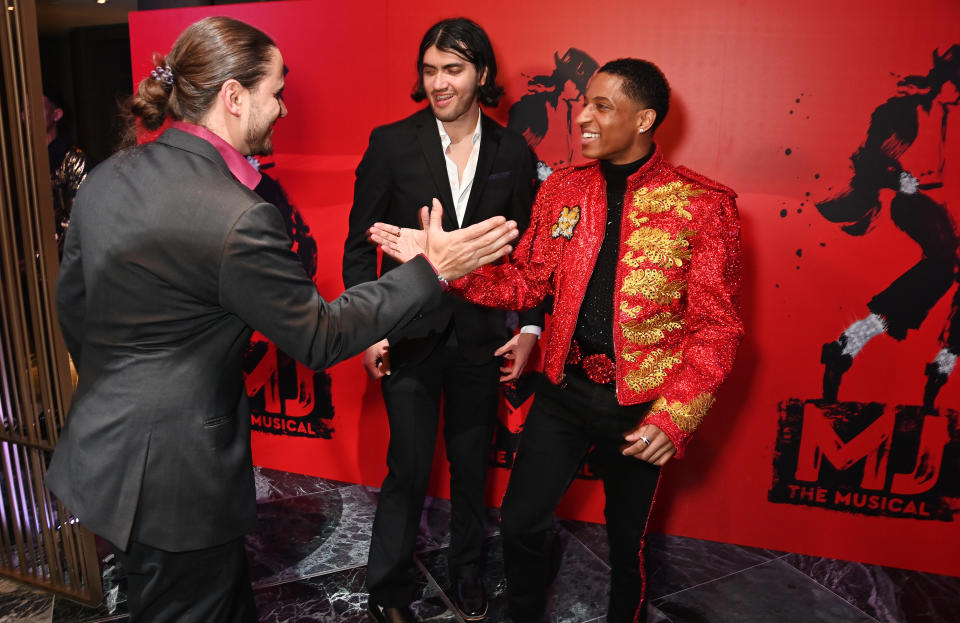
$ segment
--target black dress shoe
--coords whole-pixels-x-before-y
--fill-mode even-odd
[[[416,619],[412,612],[408,606],[396,607],[381,607],[370,596],[367,608],[369,617],[377,623],[416,623]]]
[[[939,366],[935,363],[927,363],[925,370],[927,380],[924,391],[923,403],[923,407],[930,410],[934,409],[934,404],[937,395],[948,379],[948,375],[941,372]]]
[[[486,617],[488,609],[488,601],[484,585],[481,577],[474,578],[461,578],[455,582],[453,604],[459,615],[466,621],[480,621]]]
[[[841,380],[844,373],[849,370],[852,365],[853,359],[851,355],[843,354],[843,350],[846,344],[846,336],[842,335],[838,340],[823,345],[821,356],[821,362],[824,366],[823,389],[823,400],[830,403],[837,403],[838,392]]]

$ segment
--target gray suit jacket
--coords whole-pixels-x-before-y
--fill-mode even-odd
[[[356,354],[440,301],[440,288],[431,267],[420,257],[377,281],[351,288],[329,304],[319,294],[291,249],[280,213],[235,179],[212,144],[185,132],[169,129],[156,142],[118,153],[91,172],[77,196],[57,284],[57,303],[62,329],[79,372],[79,385],[47,475],[47,484],[84,525],[124,549],[131,539],[162,549],[180,551],[209,547],[233,539],[252,529],[256,516],[250,447],[249,414],[240,362],[253,329],[260,331],[285,352],[318,370]]]

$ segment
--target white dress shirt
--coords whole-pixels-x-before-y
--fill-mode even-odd
[[[441,140],[450,187],[453,198],[458,225],[462,226],[476,171],[482,133],[482,125],[480,121],[480,112],[478,107],[477,121],[472,137],[472,146],[470,155],[465,168],[461,176],[456,164],[447,153],[452,141],[445,129],[442,121],[436,119]]]

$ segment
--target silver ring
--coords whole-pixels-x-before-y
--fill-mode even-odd
[[[651,443],[651,442],[648,438],[644,437],[641,437],[640,440],[643,441],[648,447]]]

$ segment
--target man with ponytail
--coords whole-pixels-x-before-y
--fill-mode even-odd
[[[271,152],[272,125],[285,114],[283,59],[277,46],[265,33],[236,20],[215,16],[189,26],[139,87],[129,106],[133,118],[150,131],[170,119],[173,123],[156,141],[120,152],[90,172],[76,199],[57,285],[57,304],[63,333],[79,373],[79,383],[48,472],[47,485],[82,524],[112,543],[127,574],[130,621],[251,622],[257,619],[242,538],[255,525],[256,511],[249,431],[249,413],[240,361],[253,331],[261,332],[287,353],[318,370],[355,355],[438,303],[445,282],[507,253],[517,225],[499,217],[449,235],[440,228],[441,210],[421,213],[431,239],[425,254],[379,280],[352,288],[330,303],[321,297],[290,247],[280,213],[252,192],[260,177],[244,156]]]

